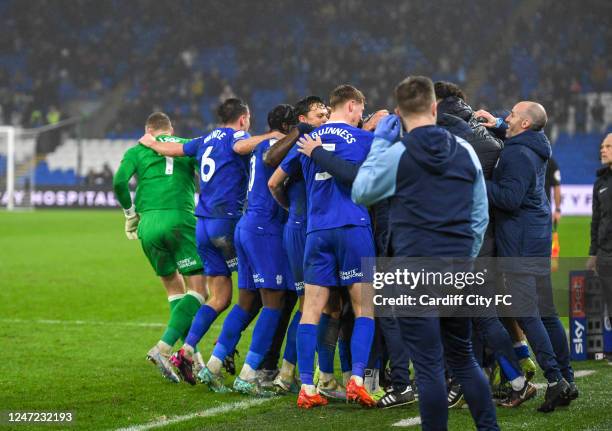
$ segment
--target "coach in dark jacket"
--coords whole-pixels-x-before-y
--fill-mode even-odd
[[[497,232],[496,239],[499,257],[549,257],[551,253],[552,230],[550,209],[544,190],[544,179],[547,161],[551,154],[551,146],[545,134],[541,131],[527,129],[507,139],[502,154],[490,180],[487,184],[489,201],[495,210]],[[513,268],[514,264],[510,263],[507,269],[516,272],[527,272],[535,274],[547,274],[550,270],[542,260],[521,259],[522,266]]]
[[[507,127],[505,145],[491,180],[486,182],[489,201],[495,208],[496,230],[496,240],[498,256],[512,259],[502,259],[501,266],[505,273],[506,287],[512,296],[513,310],[517,321],[523,330],[549,383],[544,402],[538,409],[543,412],[553,411],[556,406],[569,403],[570,385],[564,376],[573,383],[573,373],[569,364],[566,335],[554,308],[550,279],[551,227],[550,207],[544,193],[544,180],[547,162],[551,154],[550,143],[542,131],[547,121],[546,111],[540,104],[525,101],[517,104],[505,120]],[[573,384],[571,390],[576,391]]]
[[[609,315],[612,316],[612,132],[606,136],[601,145],[600,152],[601,160],[606,166],[597,171],[597,179],[593,187],[591,233],[591,242],[589,252],[590,256],[587,267],[591,270],[596,270],[602,283],[604,297],[606,301]]]
[[[612,260],[612,132],[606,136],[601,145],[600,153],[602,162],[607,165],[597,171],[597,178],[593,187],[592,204],[591,239],[589,251],[589,255],[595,257],[601,257],[608,261]],[[595,259],[591,259],[590,269],[595,269]]]

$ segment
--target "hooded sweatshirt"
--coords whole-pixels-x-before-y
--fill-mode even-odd
[[[392,256],[421,257],[443,256],[456,257],[477,256],[488,221],[488,208],[481,165],[472,147],[464,141],[440,127],[432,125],[415,128],[400,141],[393,144],[380,138],[375,139],[367,159],[360,168],[352,189],[353,201],[368,205],[389,197],[389,247]]]

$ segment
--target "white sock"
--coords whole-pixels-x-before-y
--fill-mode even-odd
[[[316,387],[313,385],[302,384],[301,388],[304,389],[307,394],[312,396],[316,394]]]
[[[197,292],[192,290],[188,290],[187,294],[192,296],[198,300],[200,304],[201,305],[203,305],[205,303],[205,299],[202,295]]]
[[[249,382],[253,381],[256,377],[256,370],[253,370],[250,365],[246,364],[244,364],[242,369],[239,375],[239,379],[240,378],[248,382]]]
[[[319,372],[319,382],[324,383],[326,383],[330,381],[334,378],[334,374],[332,373]]]
[[[165,354],[170,354],[172,350],[172,346],[171,346],[164,342],[160,340],[161,341],[158,341],[157,345],[160,351]]]
[[[185,343],[182,347],[184,353],[186,357],[190,359],[194,356],[195,350],[194,352],[194,347],[190,346],[190,345]]]
[[[513,390],[518,391],[522,389],[524,387],[526,380],[524,376],[519,376],[510,382],[513,389]]]
[[[221,360],[214,356],[211,356],[206,366],[212,373],[217,375],[221,373],[221,369],[223,364],[222,360]]]
[[[518,341],[513,344],[513,347],[516,348],[520,347],[524,345],[527,345],[527,342],[525,341]]]
[[[293,378],[295,370],[295,364],[293,364],[283,359],[282,364],[280,371],[280,375],[286,380]]]
[[[358,386],[363,386],[364,384],[364,379],[362,377],[354,375],[352,375],[351,378],[352,379],[355,381]]]
[[[168,296],[168,301],[171,302],[175,300],[181,299],[186,295],[184,294],[174,294],[176,295],[172,295]]]

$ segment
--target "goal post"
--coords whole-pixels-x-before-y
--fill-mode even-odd
[[[2,200],[6,202],[6,208],[10,211],[14,209],[14,199],[15,183],[14,179],[15,159],[15,127],[11,126],[0,126],[0,133],[4,139],[5,143],[5,168],[6,172],[5,177],[6,186],[5,191],[5,195]],[[0,143],[0,155],[2,150],[2,146]]]
[[[83,117],[73,117],[57,123],[36,128],[28,129],[12,126],[0,126],[0,208],[5,208],[9,211],[20,209],[33,209],[34,205],[32,198],[35,190],[36,172],[40,163],[45,161],[48,154],[63,141],[70,132],[75,130],[73,126],[77,125],[76,132],[80,132],[77,124],[83,121]],[[74,166],[74,170],[78,170],[78,166]]]

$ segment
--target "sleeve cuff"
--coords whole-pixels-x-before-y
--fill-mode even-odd
[[[126,218],[132,217],[136,215],[136,212],[135,207],[133,204],[130,208],[126,209],[123,210]]]

